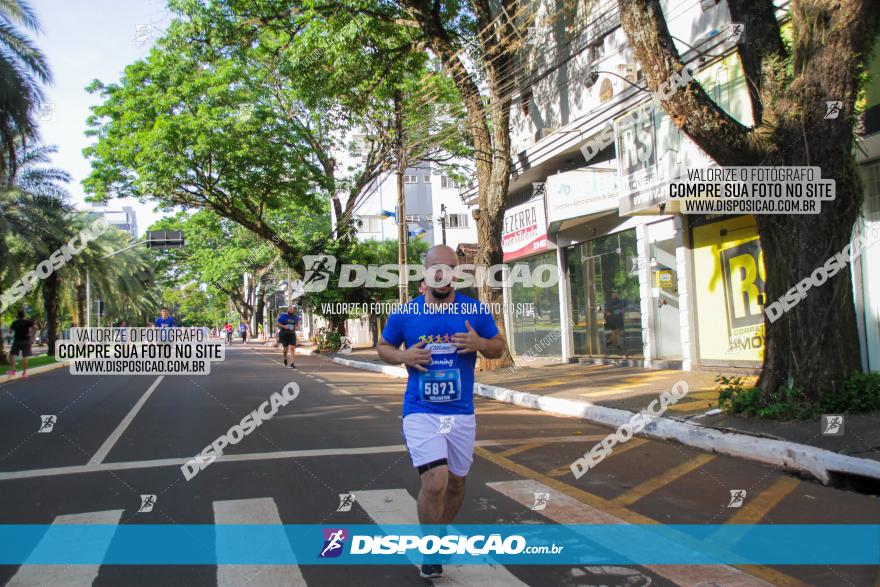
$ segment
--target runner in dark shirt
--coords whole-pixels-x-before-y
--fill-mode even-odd
[[[21,353],[23,361],[22,377],[27,379],[27,370],[28,358],[31,354],[31,337],[35,328],[33,320],[26,319],[26,313],[22,310],[17,314],[18,319],[12,322],[10,327],[14,334],[10,355],[10,363],[11,369],[6,373],[9,375],[15,375],[15,356]]]

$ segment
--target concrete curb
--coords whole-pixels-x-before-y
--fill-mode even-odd
[[[398,378],[404,378],[408,377],[407,369],[402,367],[389,365],[382,365],[374,363],[344,359],[340,357],[333,357],[332,361],[336,363],[355,368],[381,373]]]
[[[34,375],[60,368],[69,366],[68,362],[61,361],[47,365],[44,365],[29,369],[28,370],[28,374],[29,378]],[[11,376],[5,375],[5,370],[1,376],[0,374],[0,383],[5,383],[7,382],[21,379],[21,375]]]
[[[721,431],[691,422],[683,422],[661,417],[648,422],[639,434],[648,437],[671,440],[707,451],[755,461],[809,474],[827,486],[833,473],[852,474],[880,480],[880,462],[872,460],[842,455],[827,450],[792,442],[757,437],[739,433]],[[476,382],[475,394],[491,399],[559,415],[576,417],[614,428],[628,423],[634,412],[592,404],[588,402],[543,396]],[[381,373],[400,378],[408,377],[405,368],[351,360],[334,357],[331,361],[347,366]]]
[[[830,481],[832,473],[845,473],[880,479],[880,462],[872,460],[842,455],[827,450],[792,442],[756,437],[738,433],[724,432],[689,422],[682,422],[662,417],[649,422],[639,434],[644,436],[678,441],[683,444],[708,451],[752,460],[789,469],[808,473],[827,485]],[[633,412],[591,404],[587,402],[550,397],[508,389],[481,383],[475,383],[475,393],[484,397],[560,415],[577,417],[614,428],[630,422]]]

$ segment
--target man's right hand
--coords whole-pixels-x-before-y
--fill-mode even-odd
[[[426,372],[429,370],[425,367],[431,363],[431,351],[422,347],[426,344],[426,340],[421,340],[401,353],[402,363],[419,371]]]

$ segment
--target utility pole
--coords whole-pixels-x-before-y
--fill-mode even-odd
[[[406,168],[406,159],[404,155],[403,142],[402,111],[402,99],[400,90],[396,90],[394,94],[395,120],[395,147],[397,158],[396,174],[397,188],[397,214],[398,228],[399,300],[401,304],[408,302],[407,279],[408,274],[407,265],[407,254],[408,224],[406,220],[406,212],[403,174]]]
[[[442,234],[442,244],[446,246],[446,225],[447,215],[446,208],[445,204],[441,204],[441,210],[440,215]]]

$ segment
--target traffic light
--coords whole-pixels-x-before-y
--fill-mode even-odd
[[[146,243],[148,248],[155,248],[164,250],[180,248],[184,247],[185,241],[182,231],[148,231]]]

